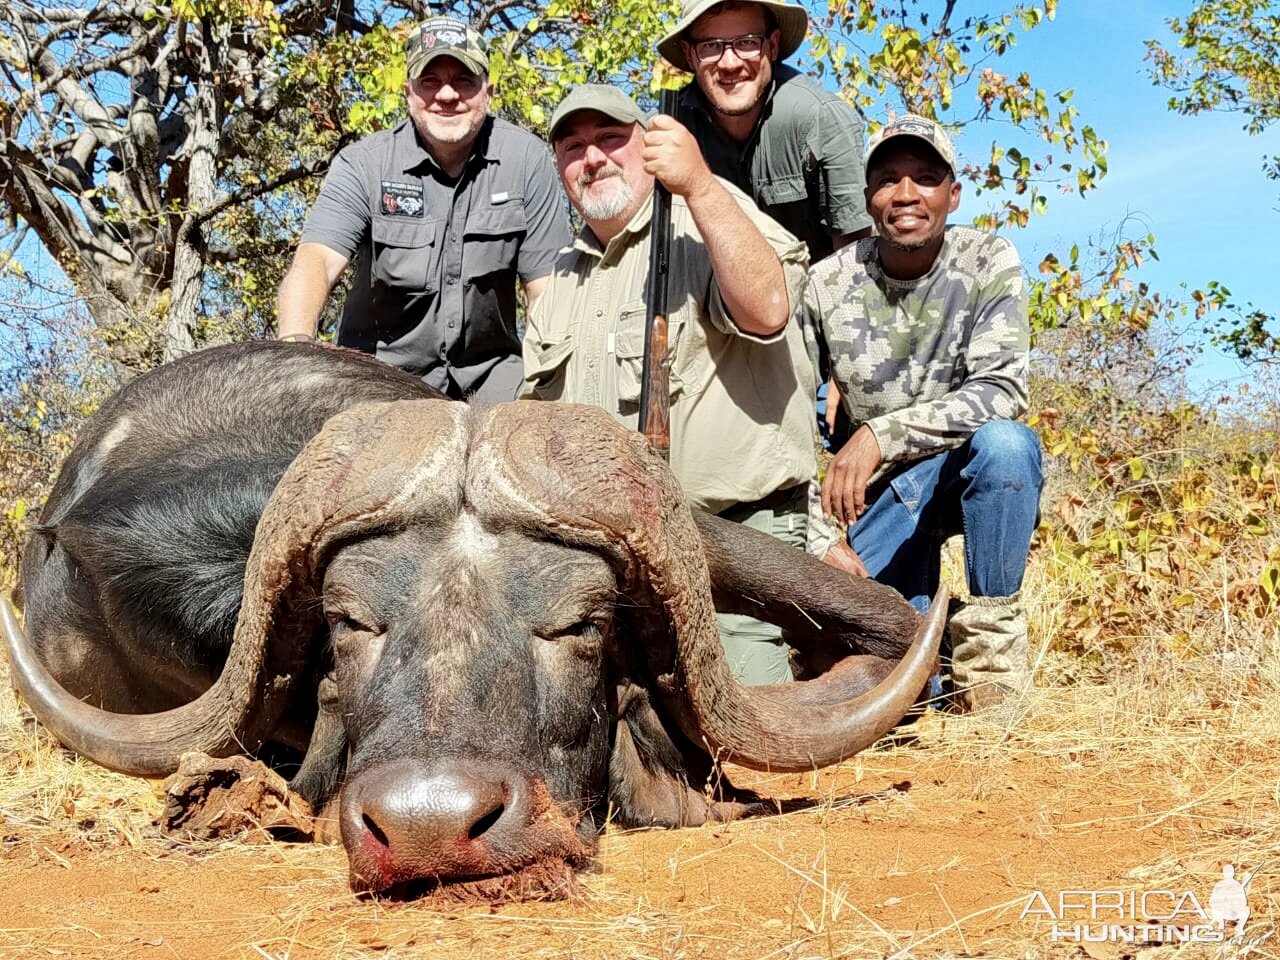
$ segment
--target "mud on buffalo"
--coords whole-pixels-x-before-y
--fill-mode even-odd
[[[106,403],[81,434],[24,546],[17,602],[26,623],[1,603],[14,683],[40,721],[69,748],[111,768],[152,778],[172,773],[188,751],[226,757],[284,747],[302,758],[289,788],[338,819],[355,890],[397,892],[420,886],[466,890],[481,896],[555,896],[571,888],[574,871],[591,860],[607,807],[622,825],[688,826],[767,810],[763,799],[710,774],[721,760],[764,771],[808,770],[840,761],[875,741],[910,709],[935,662],[945,599],[923,620],[893,590],[836,571],[763,534],[689,508],[671,474],[638,436],[592,408],[528,401],[486,407],[442,400],[413,377],[359,354],[308,344],[260,342],[207,350],[141,376]],[[716,630],[715,610],[748,614],[782,624],[796,650],[833,665],[814,680],[744,688],[729,671]]]

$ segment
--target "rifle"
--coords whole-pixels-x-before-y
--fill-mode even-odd
[[[646,287],[646,324],[639,404],[639,429],[659,456],[666,460],[670,458],[670,409],[668,331],[668,280],[672,237],[670,192],[655,180],[651,223],[649,271]],[[676,91],[664,88],[659,98],[659,113],[674,115]]]

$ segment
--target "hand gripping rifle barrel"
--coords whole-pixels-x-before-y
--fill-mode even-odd
[[[655,181],[650,232],[651,247],[646,294],[646,313],[645,342],[639,403],[639,429],[657,453],[666,461],[670,455],[670,411],[668,322],[668,280],[672,240],[670,192],[659,182]],[[676,91],[662,90],[659,102],[659,112],[669,116],[674,115]]]

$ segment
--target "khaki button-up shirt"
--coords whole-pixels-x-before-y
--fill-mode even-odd
[[[671,466],[691,503],[714,512],[763,498],[777,490],[807,482],[815,472],[813,399],[816,383],[797,322],[768,338],[742,332],[729,317],[717,288],[707,250],[683,199],[675,196],[672,205],[672,245],[668,288],[671,409]],[[646,202],[621,233],[602,248],[589,228],[584,228],[571,248],[561,256],[529,316],[523,342],[525,381],[522,396],[601,406],[631,428],[638,425],[652,203]],[[807,261],[805,246],[754,207],[745,194],[724,183],[782,261],[791,310],[801,307]]]

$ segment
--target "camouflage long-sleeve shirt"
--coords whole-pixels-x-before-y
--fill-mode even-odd
[[[867,238],[845,248],[811,268],[805,303],[808,323],[818,343],[822,378],[833,372],[853,426],[868,425],[878,441],[884,461],[876,478],[891,470],[893,461],[908,461],[963,444],[982,423],[1017,417],[1027,409],[1029,326],[1021,263],[1008,240],[965,227],[950,227],[935,266],[923,277],[907,282],[885,277],[878,262],[876,238]]]

